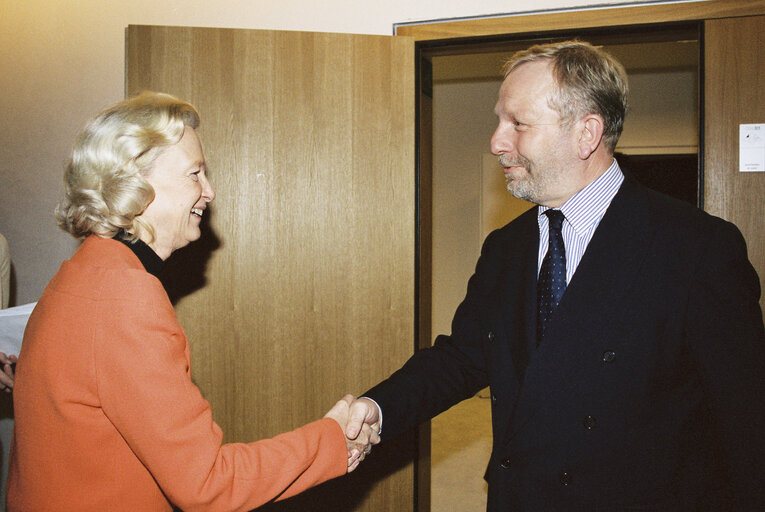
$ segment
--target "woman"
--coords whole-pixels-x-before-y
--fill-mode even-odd
[[[10,269],[11,263],[9,246],[4,236],[0,232],[0,309],[8,308],[10,295]]]
[[[18,362],[14,391],[15,423],[8,482],[8,510],[90,510],[169,511],[175,506],[187,511],[249,510],[275,498],[282,499],[355,468],[367,446],[350,451],[342,433],[347,421],[349,396],[337,403],[323,419],[266,441],[221,445],[222,432],[212,419],[210,407],[190,379],[189,346],[156,273],[171,253],[200,237],[200,221],[215,194],[207,178],[203,153],[196,131],[200,117],[191,105],[164,94],[145,93],[107,109],[86,126],[77,141],[65,173],[66,197],[57,210],[59,226],[85,242],[50,281],[30,318]]]
[[[0,233],[0,309],[7,308],[9,304],[10,284],[10,251],[7,241],[4,236]],[[8,393],[12,390],[14,380],[13,369],[12,365],[16,363],[16,355],[10,355],[0,352],[0,389]]]
[[[9,304],[10,282],[10,252],[8,244],[4,236],[0,232],[0,309],[7,308]],[[16,363],[16,355],[10,355],[0,352],[0,389],[10,393],[13,387],[13,372],[12,365]]]

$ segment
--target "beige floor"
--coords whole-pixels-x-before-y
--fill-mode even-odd
[[[474,397],[464,401],[438,416],[431,423],[432,438],[431,447],[431,512],[484,512],[486,505],[486,484],[483,477],[490,454],[492,438],[490,416],[490,404],[488,390],[484,390]]]

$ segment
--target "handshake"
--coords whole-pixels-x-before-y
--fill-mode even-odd
[[[353,395],[347,394],[340,400],[323,417],[334,419],[340,426],[345,434],[348,457],[348,473],[352,472],[371,451],[372,447],[380,442],[380,423],[379,410],[377,404],[366,398],[356,399]]]

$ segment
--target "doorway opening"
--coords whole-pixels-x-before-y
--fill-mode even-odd
[[[577,38],[602,47],[624,64],[630,80],[630,107],[615,157],[624,171],[645,185],[702,207],[703,183],[701,127],[702,71],[701,23],[684,23],[519,35],[417,43],[420,84],[420,127],[419,144],[422,162],[433,161],[429,169],[420,168],[420,229],[431,226],[430,232],[422,234],[422,257],[430,256],[430,287],[424,278],[420,295],[431,294],[421,305],[430,304],[429,332],[420,343],[430,343],[435,335],[450,332],[451,319],[466,290],[466,284],[475,267],[484,238],[491,230],[499,228],[533,205],[513,198],[506,191],[500,166],[489,152],[489,140],[497,122],[493,110],[501,80],[501,64],[514,52],[535,44]],[[482,478],[491,449],[490,401],[485,390],[434,419],[431,425],[431,511],[440,512],[451,510],[486,510],[486,485]]]

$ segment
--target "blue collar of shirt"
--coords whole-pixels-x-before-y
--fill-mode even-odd
[[[577,235],[581,236],[589,230],[593,224],[600,221],[624,180],[624,176],[615,158],[610,167],[599,177],[573,196],[561,206],[560,210]],[[539,205],[538,216],[543,216],[544,212],[551,208]]]

